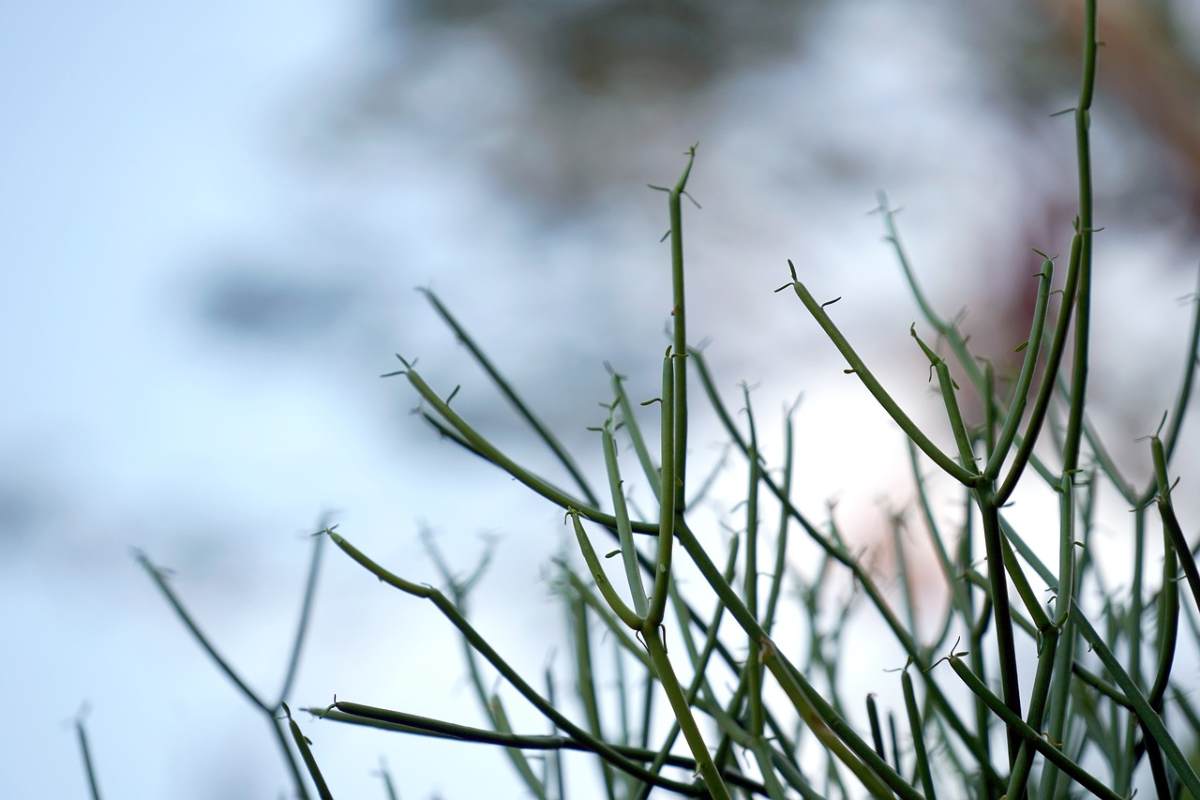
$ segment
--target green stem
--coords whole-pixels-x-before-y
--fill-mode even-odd
[[[568,597],[573,650],[575,655],[576,665],[577,690],[588,726],[593,737],[598,740],[605,740],[592,664],[590,634],[586,606],[579,597]],[[616,800],[615,776],[611,765],[605,759],[600,759],[598,763],[608,799]]]
[[[886,759],[886,752],[876,703],[873,694],[868,694],[866,698],[866,704],[873,746],[876,752],[880,758]]]
[[[822,307],[813,297],[805,285],[799,281],[793,263],[789,260],[793,290],[802,303],[846,360],[850,367],[867,389],[910,439],[949,475],[965,485],[974,486],[978,475],[956,462],[935,445],[900,407],[867,367]]]
[[[746,561],[744,569],[744,586],[743,593],[748,611],[754,618],[759,619],[758,592],[758,511],[759,464],[757,439],[750,402],[748,388],[744,387],[747,414],[749,418],[750,444],[749,471],[749,482],[746,505]],[[761,650],[755,636],[750,636],[745,670],[747,675],[747,690],[749,705],[749,734],[756,739],[761,738],[763,731],[763,712]]]
[[[983,521],[983,533],[990,585],[1003,698],[1011,717],[1020,720],[1021,704],[1013,631],[1013,626],[1008,594],[1006,572],[1004,568],[997,506],[990,499],[981,495],[977,498]],[[1015,764],[1020,746],[1020,734],[1017,728],[1010,724],[1007,729],[1008,750],[1010,767]]]
[[[763,470],[760,475],[763,483],[804,531],[832,559],[849,569],[858,583],[913,662],[920,670],[928,692],[947,724],[969,749],[990,782],[998,779],[988,757],[986,745],[968,730],[955,709],[929,672],[930,663],[926,653],[917,643],[889,606],[870,573],[839,541],[833,541],[816,528],[793,504],[777,483]],[[691,354],[703,387],[727,434],[744,455],[748,454],[749,448],[717,392],[702,354],[693,349]],[[681,543],[696,562],[715,591],[722,593],[713,581],[719,580],[719,573],[708,559],[699,543],[689,546],[685,540],[686,526],[682,526],[679,535]],[[733,601],[741,605],[736,593],[728,592]],[[708,562],[712,569],[707,569],[703,562]],[[744,624],[744,617],[738,624]]]
[[[1074,472],[1078,465],[1088,370],[1088,347],[1089,339],[1092,260],[1093,208],[1089,127],[1096,70],[1098,43],[1096,37],[1096,0],[1085,0],[1082,78],[1079,98],[1074,112],[1078,174],[1079,232],[1082,238],[1079,288],[1076,300],[1075,329],[1075,343],[1068,425],[1064,451],[1064,473]]]
[[[82,717],[76,719],[75,724],[77,740],[92,800],[100,800],[101,796],[89,742]]]
[[[521,466],[503,453],[464,420],[426,383],[418,372],[407,366],[402,370],[387,375],[404,375],[423,400],[429,404],[449,425],[459,439],[461,444],[502,469],[530,489],[564,508],[575,508],[581,516],[615,530],[617,526],[616,517],[599,510],[596,502],[589,502],[573,496],[541,477]],[[645,522],[631,522],[632,531],[640,533],[657,533],[658,526]]]
[[[1177,641],[1180,606],[1177,580],[1178,562],[1175,547],[1168,534],[1164,531],[1164,553],[1162,579],[1162,589],[1159,600],[1158,619],[1158,662],[1153,683],[1148,694],[1148,700],[1152,708],[1161,714],[1163,710],[1163,702],[1175,656]]]
[[[591,753],[596,752],[589,744],[569,737],[549,735],[506,734],[411,714],[405,712],[344,701],[339,701],[328,709],[310,708],[305,710],[315,716],[335,722],[357,725],[401,733],[539,751],[567,751]],[[738,771],[728,770],[723,773],[723,779],[730,784],[758,795],[767,794],[764,785]],[[647,763],[656,757],[655,751],[631,746],[612,745],[625,757]],[[694,772],[697,768],[695,760],[681,755],[669,755],[666,762],[669,766]],[[688,793],[695,797],[700,790],[693,786]]]
[[[579,548],[596,585],[604,599],[621,621],[634,630],[640,630],[644,619],[627,606],[609,580],[584,530],[577,511],[570,509],[567,514],[571,519]]]
[[[779,651],[759,623],[720,572],[687,525],[681,522],[676,532],[682,547],[743,630],[758,640],[765,666],[777,680],[802,717],[826,747],[851,768],[867,787],[890,786],[909,800],[919,797],[887,763],[881,760]],[[859,757],[870,768],[859,762]]]
[[[314,539],[310,562],[299,619],[290,654],[285,675],[278,697],[277,706],[288,700],[299,666],[300,659],[310,620],[326,537],[318,534]]]
[[[288,740],[288,736],[284,729],[284,723],[279,717],[272,715],[267,721],[277,745],[282,755],[298,797],[302,800],[306,800],[309,796],[305,781]]]
[[[671,560],[677,509],[682,509],[683,498],[680,492],[673,492],[669,488],[681,483],[677,458],[679,450],[672,436],[679,435],[677,414],[681,408],[676,393],[679,375],[684,372],[683,357],[675,359],[669,349],[662,365],[662,382],[660,451],[662,484],[659,528],[652,594],[642,627],[647,637],[656,636],[664,617],[670,579]]]
[[[291,715],[289,707],[285,703],[280,705],[287,716],[288,724],[293,741],[301,754],[302,758],[321,800],[332,800],[333,796],[313,755],[309,741]]]
[[[1165,452],[1161,439],[1155,435],[1151,440],[1151,445],[1158,491],[1157,504],[1165,531],[1170,536],[1198,610],[1200,610],[1200,573],[1175,513],[1171,497],[1171,488],[1167,472]]]
[[[495,367],[457,320],[431,289],[418,289],[426,297],[436,312],[451,329],[497,387],[549,448],[573,479],[591,506],[599,506],[599,501],[571,456],[546,425],[540,420]]]
[[[1050,691],[1058,646],[1058,631],[1053,628],[1044,632],[1041,652],[1039,656],[1026,723],[1032,730],[1040,730],[1043,716]],[[1033,749],[1027,740],[1021,743],[1017,758],[1010,775],[1006,796],[1010,798],[1024,797],[1033,759]]]
[[[955,394],[957,386],[951,377],[945,361],[923,342],[917,334],[915,324],[910,329],[910,334],[930,361],[931,365],[938,377],[939,387],[947,413],[962,465],[973,471],[976,465],[970,441]]]
[[[902,685],[907,715],[909,720],[910,732],[913,742],[915,760],[923,791],[927,800],[936,800],[936,794],[924,739],[923,727],[919,710],[917,704],[912,680],[906,668],[902,673]]]
[[[673,427],[670,431],[674,444],[673,482],[666,480],[665,464],[663,486],[676,488],[674,508],[682,511],[686,503],[686,462],[688,435],[688,416],[686,368],[687,347],[682,218],[681,203],[694,162],[696,147],[692,146],[687,152],[688,160],[683,172],[668,196],[670,227],[673,299],[672,313],[673,321],[673,354],[678,363],[674,375],[674,410]]]
[[[626,503],[610,418],[605,424],[602,430],[602,441],[605,464],[617,523],[618,538],[628,586],[632,598],[634,610],[639,617],[645,616],[648,608],[646,592],[642,580],[640,567],[637,560],[638,552],[633,541],[631,525]]]
[[[299,768],[276,719],[276,712],[283,705],[269,706],[256,694],[218,651],[199,627],[166,580],[165,571],[153,564],[145,554],[138,552],[135,558],[146,571],[184,625],[224,675],[255,708],[267,718],[278,742],[298,797],[302,800],[307,800],[309,795]]]
[[[705,680],[709,661],[718,644],[717,634],[726,608],[718,597],[717,605],[707,629],[706,637],[703,647],[693,662],[693,676],[685,694],[689,706],[694,704]],[[661,770],[681,730],[679,721],[675,720],[650,768],[656,775]],[[731,542],[724,573],[724,579],[728,582],[733,580],[740,541],[735,537]],[[678,611],[683,612],[680,616],[681,625],[687,626],[686,607],[678,596],[674,594]],[[652,787],[646,784],[638,796],[641,800],[645,800],[649,795]],[[685,626],[683,633],[685,644],[691,644],[691,637]]]
[[[1041,347],[1053,272],[1053,262],[1046,258],[1042,264],[1030,333],[1025,345],[1024,355],[1013,396],[1013,401],[1005,417],[999,438],[991,449],[984,473],[986,477],[993,480],[997,477],[1015,437],[1026,406]],[[992,409],[992,404],[988,401],[985,406]]]
[[[1042,738],[1040,734],[1012,712],[1008,705],[988,689],[970,670],[956,653],[947,658],[950,666],[972,692],[983,699],[995,714],[999,717],[1026,742],[1087,790],[1103,800],[1123,800],[1120,796],[1099,781],[1088,771],[1072,760],[1059,748]]]
[[[775,618],[778,601],[781,593],[786,564],[786,556],[788,541],[788,529],[790,518],[785,504],[781,504],[775,556],[772,572],[772,577],[763,620],[763,627],[769,634],[772,630]],[[784,467],[781,490],[784,497],[790,497],[792,481],[794,454],[792,412],[790,408],[785,416],[784,457]]]
[[[731,795],[714,763],[692,714],[689,705],[667,656],[666,650],[657,630],[653,630],[645,635],[645,642],[657,675],[664,689],[673,712],[680,725],[680,729],[697,763],[697,768],[709,793],[718,800],[732,800]]]
[[[587,743],[608,763],[644,781],[692,796],[695,792],[690,784],[665,779],[654,775],[622,755],[610,745],[574,723],[541,695],[484,639],[449,600],[438,590],[428,585],[414,583],[391,573],[365,555],[339,534],[331,531],[329,535],[336,545],[353,560],[381,581],[411,596],[430,601],[438,610],[505,679],[541,713],[574,739]]]
[[[1082,235],[1078,231],[1073,238],[1068,265],[1068,270],[1058,317],[1052,338],[1038,392],[1035,398],[1024,433],[1006,477],[995,494],[995,502],[1000,505],[1007,501],[1033,455],[1033,450],[1046,417],[1054,391],[1056,376],[1061,363],[1080,280],[1082,245]]]
[[[490,548],[486,549],[478,564],[469,577],[460,581],[453,574],[448,563],[442,555],[433,537],[428,530],[423,530],[421,538],[424,546],[446,584],[454,603],[464,617],[468,614],[467,603],[470,590],[484,573],[491,558]],[[507,715],[498,696],[489,694],[479,667],[474,649],[465,637],[459,637],[470,681],[479,705],[494,729],[502,731],[508,729]],[[533,796],[539,800],[547,800],[544,783],[537,779],[523,752],[509,747],[505,753],[514,770]]]
[[[623,384],[623,377],[614,371],[610,380],[621,416],[621,420],[630,437],[644,474],[651,487],[652,492],[657,500],[660,490],[660,477],[658,471],[653,462],[637,421],[635,414]]]
[[[1167,729],[1160,716],[1151,706],[1146,696],[1133,680],[1110,649],[1107,639],[1095,629],[1076,601],[1071,607],[1071,620],[1088,643],[1120,690],[1124,693],[1139,721],[1158,744],[1187,789],[1196,797],[1200,797],[1200,778]],[[1001,521],[1005,534],[1025,560],[1052,590],[1059,590],[1057,578],[1041,561],[1012,527]]]

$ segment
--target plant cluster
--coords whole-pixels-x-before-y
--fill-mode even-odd
[[[398,372],[420,399],[420,416],[448,440],[496,467],[564,511],[586,570],[565,558],[555,564],[572,631],[573,671],[585,719],[577,721],[562,711],[551,670],[534,679],[517,671],[468,619],[467,598],[485,565],[458,579],[431,539],[425,539],[445,589],[396,575],[331,525],[316,540],[299,630],[279,699],[267,701],[255,694],[201,633],[157,567],[141,560],[175,611],[227,677],[267,719],[291,772],[297,797],[332,795],[287,704],[325,540],[389,587],[432,604],[461,637],[468,672],[489,725],[476,727],[346,700],[307,710],[322,720],[502,747],[528,796],[564,800],[569,796],[560,754],[571,750],[594,755],[609,800],[666,792],[711,798],[940,797],[1126,799],[1147,773],[1159,798],[1200,797],[1200,779],[1185,749],[1200,732],[1200,717],[1172,671],[1183,625],[1199,640],[1200,572],[1172,503],[1172,466],[1191,392],[1200,335],[1200,313],[1190,331],[1187,362],[1175,405],[1148,441],[1154,474],[1140,487],[1122,474],[1085,415],[1091,321],[1093,222],[1089,127],[1097,60],[1096,3],[1085,3],[1082,82],[1073,115],[1078,167],[1078,208],[1062,285],[1055,289],[1055,259],[1043,257],[1020,370],[1008,391],[959,330],[929,304],[900,242],[892,211],[882,198],[879,211],[922,316],[940,344],[933,348],[911,329],[937,383],[954,447],[946,451],[901,408],[856,351],[789,261],[790,280],[776,291],[791,291],[908,440],[918,508],[950,592],[934,636],[920,637],[910,594],[898,614],[860,554],[851,550],[836,525],[819,526],[792,503],[792,412],[786,414],[782,465],[767,464],[746,391],[747,428],[743,431],[719,394],[702,353],[688,344],[682,210],[696,149],[667,195],[673,292],[671,342],[662,359],[657,411],[657,445],[615,370],[600,436],[607,488],[603,495],[436,295],[426,292],[429,302],[564,469],[574,485],[568,489],[515,461],[452,408],[452,398],[432,388],[408,360]],[[694,377],[746,467],[744,524],[721,559],[701,545],[690,514],[713,480],[694,481],[688,471],[689,377]],[[840,655],[837,636],[851,603],[831,608],[827,576],[847,570],[858,592],[907,655],[907,665],[885,679],[898,681],[903,705],[882,715],[876,697],[843,697],[837,679],[849,666]],[[1132,571],[1128,601],[1120,604],[1091,554],[1094,513],[1102,482],[1132,507]],[[795,528],[822,551],[815,575],[795,576],[811,638],[801,661],[773,639]],[[1058,498],[1058,514],[1036,535],[1057,531],[1058,564],[1045,564],[1003,512],[1015,489],[1027,481],[1044,484]],[[616,653],[620,734],[605,734],[590,629],[602,625]],[[935,520],[923,472],[926,460],[961,487],[965,514],[955,537]],[[546,718],[549,733],[515,732],[499,694],[487,688],[486,667]],[[631,512],[619,450],[628,442],[658,513]],[[1038,655],[1032,685],[1020,685],[1016,638],[1033,639]],[[1146,581],[1151,519],[1162,522],[1162,577]],[[983,424],[966,425],[953,370],[979,398]],[[685,558],[704,578],[703,590],[685,594],[673,576]],[[869,732],[848,722],[851,703],[866,702]],[[772,539],[762,535],[764,499],[779,513]],[[597,534],[611,535],[616,548],[603,555],[592,541]],[[903,548],[897,536],[902,587],[908,588]],[[670,723],[663,735],[661,698],[666,697]],[[397,796],[385,769],[386,791]]]

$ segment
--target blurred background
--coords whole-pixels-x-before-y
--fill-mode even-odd
[[[438,438],[411,413],[417,399],[404,381],[378,379],[404,353],[443,394],[461,383],[455,409],[522,460],[558,478],[554,464],[413,287],[433,287],[593,476],[601,477],[597,403],[610,399],[605,360],[626,375],[634,400],[654,396],[670,303],[666,200],[645,185],[674,183],[687,145],[700,142],[685,221],[690,326],[732,408],[746,380],[776,464],[782,406],[804,392],[797,420],[796,498],[818,520],[836,499],[840,525],[893,586],[888,514],[913,498],[904,442],[790,294],[774,294],[793,258],[815,295],[842,298],[830,311],[907,409],[947,440],[922,357],[906,333],[918,314],[883,236],[875,192],[886,189],[927,294],[947,318],[962,310],[974,349],[1010,371],[1027,330],[1040,249],[1065,256],[1076,206],[1072,120],[1051,113],[1072,106],[1077,91],[1079,6],[1072,0],[890,2],[388,0],[178,3],[0,3],[0,140],[4,412],[0,417],[0,675],[8,710],[0,734],[0,797],[83,797],[86,790],[69,722],[84,702],[102,787],[109,797],[281,797],[290,784],[263,722],[205,658],[129,554],[136,546],[173,571],[172,586],[247,681],[269,695],[281,679],[302,591],[311,533],[327,513],[358,546],[413,581],[439,580],[416,534],[426,524],[451,562],[466,571],[493,539],[493,566],[475,591],[471,617],[519,667],[537,672],[550,658],[569,669],[563,614],[547,566],[567,541],[560,511]],[[1200,4],[1160,0],[1102,6],[1099,88],[1093,114],[1096,213],[1092,417],[1129,475],[1149,475],[1144,443],[1177,390],[1200,251]],[[481,725],[455,635],[428,605],[385,589],[332,549],[326,558],[294,704],[320,705],[337,696]],[[301,718],[330,781],[344,797],[383,796],[375,765],[385,756],[405,797],[521,796],[501,751],[345,728]],[[863,674],[846,675],[847,691],[867,691],[904,658],[871,635],[876,618],[866,610],[850,633]],[[715,546],[734,517],[745,464],[733,457],[702,513]],[[723,434],[697,391],[693,414],[693,476],[719,461]],[[922,610],[940,612],[945,588],[913,520],[913,578]],[[1101,561],[1127,561],[1129,515],[1114,498],[1101,505]],[[1195,425],[1185,432],[1177,469],[1186,485],[1197,464]],[[1036,520],[1046,498],[1020,496],[1014,512]],[[541,732],[541,720],[510,702],[518,728]],[[956,518],[957,495],[939,484],[939,513]],[[791,559],[802,570],[814,552],[797,536]],[[798,621],[779,640],[798,651],[806,634]],[[1185,520],[1200,509],[1191,490],[1176,495]]]

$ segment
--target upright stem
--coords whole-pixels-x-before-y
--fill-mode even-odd
[[[1096,30],[1096,0],[1085,0],[1085,22],[1081,90],[1074,114],[1078,173],[1079,233],[1081,237],[1081,254],[1079,287],[1076,299],[1075,343],[1068,426],[1064,452],[1064,472],[1071,472],[1077,468],[1082,431],[1084,402],[1088,370],[1088,346],[1090,323],[1090,301],[1093,219],[1089,125],[1095,78],[1097,49]]]
[[[697,725],[686,698],[667,656],[667,652],[658,632],[645,636],[646,645],[657,676],[662,684],[673,712],[680,725],[680,729],[697,762],[698,770],[711,796],[720,800],[733,800],[723,780],[714,763]]]
[[[677,509],[681,511],[681,494],[669,490],[677,479],[677,463],[675,457],[679,449],[672,438],[676,430],[674,423],[675,416],[679,409],[674,390],[678,382],[678,376],[683,370],[683,359],[674,357],[668,349],[662,366],[661,431],[660,449],[662,485],[660,511],[660,519],[653,587],[648,609],[642,627],[647,636],[657,635],[657,629],[663,622],[669,587],[672,552],[676,522]]]
[[[979,492],[977,496],[983,522],[983,534],[993,606],[994,623],[999,654],[1001,684],[1004,703],[1017,719],[1021,717],[1021,703],[1006,574],[1004,567],[997,507],[989,497]],[[1021,737],[1014,725],[1007,726],[1008,751],[1010,766],[1015,764],[1021,743]]]
[[[750,437],[749,480],[747,499],[746,559],[744,582],[745,601],[750,614],[759,619],[758,600],[758,515],[759,462],[757,438],[750,407],[749,390],[744,388],[747,413],[750,418]],[[746,666],[748,699],[749,703],[749,734],[758,739],[763,733],[763,714],[761,648],[755,637],[750,635]]]
[[[679,366],[674,375],[675,417],[674,421],[676,509],[681,513],[685,506],[687,431],[688,431],[686,365],[687,351],[681,199],[686,187],[694,161],[696,147],[692,146],[688,152],[688,162],[682,174],[669,194],[669,204],[673,299],[673,350]]]

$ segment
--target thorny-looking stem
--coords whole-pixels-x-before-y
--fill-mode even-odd
[[[755,617],[759,617],[758,602],[758,495],[759,485],[758,472],[760,468],[757,437],[751,408],[748,387],[743,387],[750,432],[749,481],[746,506],[746,558],[743,593],[749,613]],[[763,734],[763,709],[762,686],[761,649],[755,637],[750,637],[746,667],[749,708],[749,734],[758,740]]]
[[[422,397],[434,407],[456,432],[448,435],[463,437],[459,442],[503,469],[545,497],[567,508],[577,508],[581,515],[615,528],[615,518],[596,509],[580,508],[578,501],[524,469],[498,451],[459,416],[406,364],[406,369],[394,374],[404,374]],[[720,573],[686,525],[678,519],[676,536],[706,580],[728,606],[736,621],[749,633],[765,636],[757,621],[747,613],[739,597],[728,585],[723,585]],[[878,590],[857,561],[839,547],[833,551],[836,558],[852,568],[888,621],[890,626],[919,663],[927,663],[923,654],[887,606]],[[868,763],[877,756],[810,687],[807,691],[814,695],[813,706],[801,713],[812,723],[815,713],[846,734],[848,743]],[[980,751],[980,744],[963,726],[955,711],[933,680],[926,682],[947,723],[977,755]],[[765,665],[778,680],[805,683],[803,677],[789,672],[790,663],[772,646],[764,657]],[[862,766],[855,767],[849,752],[826,733],[829,729],[822,723],[817,729],[818,737],[863,779]],[[824,539],[789,502],[789,514],[800,522],[807,532],[819,540]],[[887,763],[880,761],[872,767],[879,767],[889,784],[902,782]],[[982,769],[994,778],[994,773],[984,757],[980,759]],[[633,523],[633,530],[647,532],[648,524]],[[791,693],[792,703],[803,703],[803,694]],[[767,481],[774,494],[780,498],[778,486],[772,481]],[[874,779],[864,778],[870,784]]]
[[[1090,320],[1093,222],[1090,139],[1089,133],[1091,108],[1094,90],[1098,44],[1096,36],[1096,0],[1085,0],[1082,76],[1080,94],[1074,112],[1078,177],[1078,232],[1081,238],[1080,254],[1079,287],[1076,299],[1075,334],[1068,426],[1064,451],[1064,473],[1071,473],[1077,468],[1082,431],[1084,405],[1088,368],[1088,351]],[[1053,376],[1048,375],[1047,380],[1052,382]]]
[[[674,423],[672,431],[674,446],[674,474],[676,498],[675,507],[681,514],[686,502],[686,465],[688,434],[688,413],[686,369],[687,347],[682,216],[681,197],[685,194],[695,157],[696,145],[688,149],[688,164],[668,196],[672,273],[673,301],[671,314],[673,319],[673,356],[678,361],[674,376]],[[664,478],[663,486],[669,490],[670,486]]]
[[[1037,750],[1047,759],[1065,772],[1095,795],[1103,800],[1124,800],[1098,780],[1089,772],[1065,755],[1062,750],[1044,739],[1039,733],[1014,714],[1001,699],[995,696],[969,669],[958,654],[953,654],[948,657],[949,664],[973,693],[983,698],[990,708],[1008,724],[1010,728],[1016,730],[1025,742]]]
[[[1155,712],[1146,696],[1114,654],[1106,638],[1097,631],[1076,600],[1071,607],[1071,620],[1103,665],[1148,733],[1159,745],[1167,759],[1190,792],[1200,798],[1200,779],[1176,742],[1170,735],[1159,714]],[[1014,529],[1001,519],[1002,527],[1006,536],[1023,559],[1028,563],[1051,590],[1058,591],[1058,580]]]
[[[311,749],[311,744],[291,715],[290,710],[285,702],[280,704],[287,717],[288,725],[293,741],[300,753],[321,800],[332,800],[332,794],[315,759]]]
[[[662,366],[661,435],[660,457],[662,488],[660,502],[660,519],[653,587],[649,606],[642,624],[642,632],[647,638],[658,635],[658,628],[662,625],[667,599],[677,510],[682,511],[683,496],[681,492],[672,492],[670,487],[682,484],[679,468],[683,465],[679,459],[680,449],[673,438],[678,435],[679,413],[686,413],[679,397],[674,394],[679,388],[679,375],[685,370],[683,358],[668,351]],[[682,310],[678,316],[682,318]]]
[[[1019,719],[1021,714],[1021,699],[1018,681],[1012,618],[1010,611],[1006,576],[1000,544],[1000,534],[998,508],[991,499],[980,493],[977,497],[983,521],[983,536],[986,554],[997,645],[999,652],[1002,693],[1005,704],[1013,717]],[[1007,728],[1008,750],[1010,766],[1015,765],[1021,742],[1016,726],[1009,724]]]
[[[855,374],[888,414],[914,443],[948,474],[965,485],[975,486],[979,477],[967,467],[959,464],[937,447],[900,407],[874,376],[825,311],[823,305],[817,302],[806,287],[798,278],[794,264],[789,259],[788,264],[792,279],[791,286],[802,303],[846,360],[850,367],[847,371]]]
[[[328,708],[309,708],[304,710],[322,719],[402,733],[517,748],[521,750],[595,752],[589,744],[569,737],[549,735],[530,735],[507,732],[503,733],[420,716],[406,712],[345,701],[338,701]],[[729,770],[723,773],[724,779],[731,784],[756,794],[766,794],[765,786],[737,771]],[[624,745],[613,745],[615,749],[628,758],[646,762],[656,758],[655,751]],[[695,760],[672,754],[665,758],[666,765],[695,772]]]
[[[994,480],[998,475],[1014,439],[1025,409],[1041,345],[1053,272],[1053,261],[1045,258],[1039,277],[1039,284],[1030,334],[1024,345],[1024,356],[1013,395],[1013,400],[1005,417],[999,437],[990,449],[990,453],[984,472],[986,477]],[[989,401],[986,405],[989,415],[994,407]],[[987,394],[989,398],[993,392],[989,389]],[[992,427],[988,424],[989,433]]]
[[[458,339],[467,349],[517,411],[547,444],[564,468],[576,482],[590,505],[599,506],[599,500],[591,489],[574,460],[554,434],[531,410],[515,391],[436,295],[429,289],[420,289],[438,315],[453,331]]]
[[[431,531],[424,529],[421,533],[422,543],[446,585],[455,604],[463,615],[467,614],[468,595],[484,574],[491,561],[492,551],[490,543],[485,548],[477,565],[466,578],[456,577],[441,552]],[[461,638],[462,649],[471,684],[477,700],[494,728],[500,730],[507,725],[505,711],[499,697],[489,692],[478,664],[476,655],[468,640]],[[538,779],[521,751],[510,748],[504,752],[522,781],[533,796],[539,800],[547,800],[544,782]]]
[[[688,704],[693,705],[704,683],[711,657],[718,645],[717,634],[726,609],[719,600],[712,620],[709,624],[704,644],[693,663],[693,678],[685,693]],[[670,752],[681,730],[680,723],[676,720],[661,747],[650,768],[656,774],[667,761]],[[730,544],[730,549],[723,577],[728,582],[733,580],[737,558],[739,540],[735,537]],[[647,783],[639,796],[639,800],[645,800],[649,795],[651,788]],[[690,637],[684,632],[685,642],[691,642]],[[682,598],[677,605],[683,607]],[[687,610],[680,608],[685,614]]]
[[[670,195],[673,294],[673,351],[671,360],[675,361],[673,405],[676,412],[672,429],[674,435],[674,482],[677,487],[676,507],[681,513],[684,506],[684,482],[687,433],[686,373],[687,348],[680,195],[684,192],[694,159],[695,147],[689,151],[688,165]],[[718,570],[681,518],[676,521],[676,533],[682,545],[711,586],[728,606],[733,616],[748,634],[760,644],[768,667],[785,688],[803,680],[801,676],[793,675],[791,666],[780,655],[754,615],[723,580]],[[787,692],[803,715],[805,705],[811,710],[815,700],[823,707],[817,712],[825,721],[840,722],[840,718],[812,691],[813,697],[802,699],[801,692]],[[869,765],[886,778],[894,776],[901,787],[907,787],[882,759]],[[661,495],[664,506],[672,483],[667,479],[668,471],[664,463]],[[867,777],[870,773],[864,768],[859,776],[870,786],[875,781]],[[874,756],[874,753],[859,753],[860,758]],[[664,545],[660,532],[660,554]],[[651,604],[651,619],[655,615]],[[862,746],[861,739],[853,737]]]
[[[439,591],[430,586],[413,583],[391,573],[369,558],[333,530],[328,533],[337,546],[361,566],[385,583],[411,596],[429,600],[468,640],[478,653],[484,657],[509,683],[537,709],[571,737],[587,743],[610,764],[642,780],[689,795],[696,795],[696,788],[692,785],[655,776],[642,767],[623,756],[609,744],[597,738],[571,721],[541,695],[514,669],[491,646],[459,612],[457,608]]]
[[[860,560],[848,551],[842,542],[833,540],[820,531],[798,509],[764,469],[759,475],[763,483],[811,539],[819,545],[830,558],[848,568],[871,602],[879,612],[890,630],[919,669],[929,693],[946,723],[973,753],[985,773],[992,780],[997,778],[980,740],[970,733],[929,670],[930,663],[926,652],[921,648],[890,607],[872,576]],[[749,447],[734,424],[717,391],[701,354],[693,349],[692,355],[704,389],[727,434],[743,454],[748,454]]]
[[[617,523],[618,536],[627,582],[632,599],[634,610],[638,616],[645,617],[648,611],[647,595],[641,577],[641,570],[637,560],[637,552],[632,533],[616,451],[616,445],[613,437],[610,418],[602,430],[602,437],[604,458],[608,475]]]

